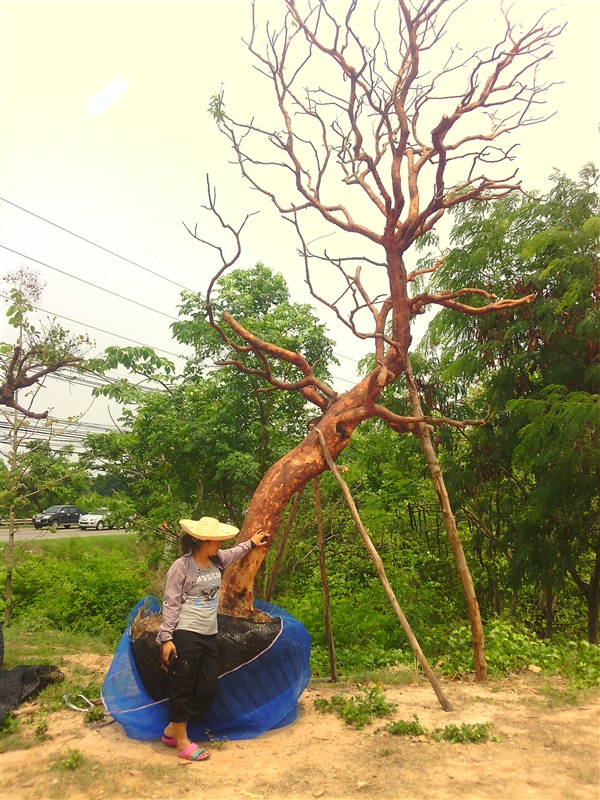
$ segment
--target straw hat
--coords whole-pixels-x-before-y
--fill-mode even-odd
[[[184,519],[179,521],[180,526],[186,533],[199,540],[225,540],[235,537],[240,530],[235,526],[219,522],[216,518],[208,517],[203,517],[199,520],[190,520]]]

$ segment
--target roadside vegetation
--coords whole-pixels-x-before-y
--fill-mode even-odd
[[[132,535],[101,538],[90,537],[17,545],[16,552],[14,616],[10,626],[5,629],[5,669],[21,664],[53,664],[63,656],[84,652],[112,654],[123,631],[129,611],[148,593],[161,597],[166,565],[153,567],[153,548]],[[336,587],[332,600],[332,624],[341,679],[375,684],[385,678],[392,683],[417,677],[420,671],[398,625],[387,610],[381,588],[368,574],[362,554],[353,559],[337,560],[330,571],[329,581]],[[551,640],[543,640],[517,623],[495,618],[486,624],[486,639],[490,676],[497,678],[532,669],[548,676],[561,675],[574,690],[600,685],[600,650],[584,640],[557,635]],[[468,623],[453,621],[450,615],[423,609],[419,618],[415,606],[413,615],[433,665],[443,676],[468,679],[473,669]],[[323,599],[310,577],[318,568],[314,562],[307,570],[306,580],[296,582],[297,596],[303,599],[294,603],[292,596],[275,596],[272,601],[283,606],[304,623],[312,637],[312,675],[318,679],[328,678],[327,646],[323,629]],[[369,621],[360,609],[368,600],[373,610]],[[403,577],[391,571],[391,578],[399,584]],[[318,554],[308,555],[315,562]]]

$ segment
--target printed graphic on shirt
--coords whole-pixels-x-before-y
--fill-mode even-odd
[[[188,630],[203,634],[213,634],[217,632],[217,613],[219,590],[221,583],[221,572],[212,564],[208,569],[201,568],[196,582],[191,588],[186,597],[181,609],[177,629]]]
[[[194,586],[188,595],[186,602],[191,603],[195,606],[204,606],[211,608],[216,605],[219,590],[218,586],[208,589],[200,589],[196,586]]]
[[[212,566],[209,570],[200,573],[195,584],[190,590],[186,598],[186,604],[191,605],[198,609],[203,609],[207,611],[211,611],[217,607],[218,596],[221,580],[221,575],[219,571],[216,567]]]

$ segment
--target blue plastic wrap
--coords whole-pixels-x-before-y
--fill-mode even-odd
[[[207,731],[214,737],[226,737],[231,740],[255,737],[266,731],[290,724],[297,717],[298,699],[310,679],[310,637],[303,625],[284,610],[274,605],[256,601],[255,605],[258,609],[282,620],[281,632],[269,647],[250,661],[221,676],[217,693],[202,723],[188,726],[189,736],[197,741],[208,739]],[[160,602],[156,597],[147,596],[128,615],[125,631],[119,643],[102,688],[102,697],[107,710],[116,721],[120,723],[130,738],[145,740],[160,738],[168,722],[168,700],[155,701],[147,693],[138,674],[132,655],[130,630],[139,609],[145,605],[146,613],[160,613]]]

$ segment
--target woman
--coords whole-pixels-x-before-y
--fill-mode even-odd
[[[183,556],[174,562],[167,573],[161,624],[157,637],[161,650],[163,664],[168,665],[169,709],[169,722],[162,737],[164,743],[177,748],[179,758],[198,762],[208,758],[210,753],[189,740],[187,730],[188,722],[197,723],[203,718],[217,690],[219,663],[217,636],[217,618],[218,598],[222,574],[225,568],[243,557],[255,547],[267,545],[268,535],[261,531],[245,542],[226,550],[220,550],[221,541],[237,536],[238,528],[221,522],[211,517],[204,517],[197,521],[181,519]]]

